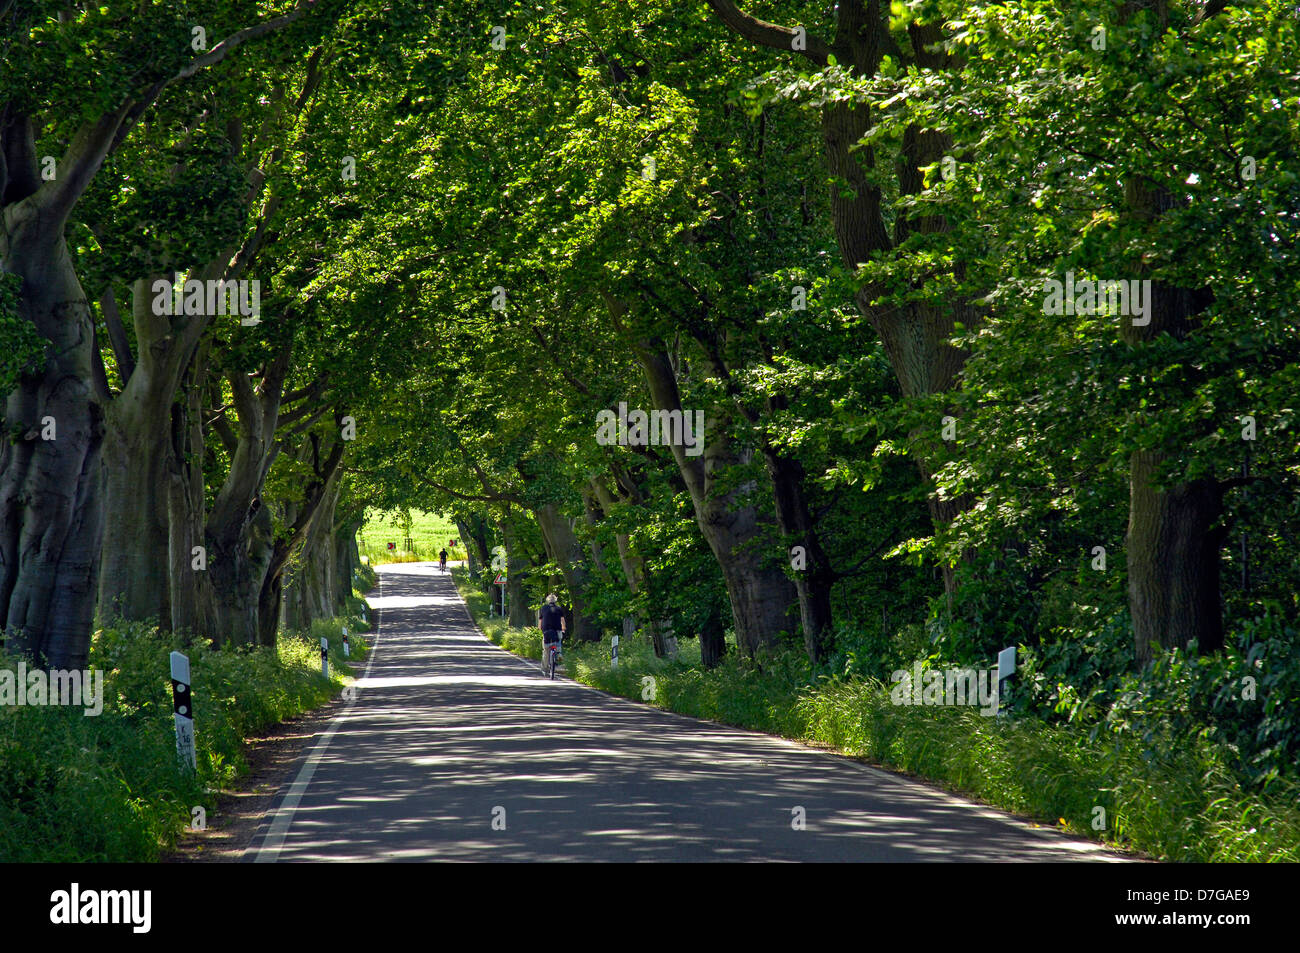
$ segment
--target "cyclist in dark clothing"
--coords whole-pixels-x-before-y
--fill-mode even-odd
[[[445,548],[440,551],[440,570],[446,573],[448,553]]]
[[[557,603],[557,598],[555,594],[549,594],[546,599],[538,614],[538,624],[543,633],[544,641],[543,665],[546,666],[548,646],[555,645],[558,657],[559,647],[563,635],[566,631],[566,623],[564,613]]]

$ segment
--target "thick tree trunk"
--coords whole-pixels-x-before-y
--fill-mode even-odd
[[[777,560],[785,554],[760,551],[759,539],[771,530],[762,523],[756,506],[745,501],[756,491],[751,481],[719,493],[715,476],[750,462],[751,452],[734,448],[718,418],[719,408],[712,409],[716,419],[707,420],[703,453],[688,457],[685,446],[673,445],[672,452],[691,496],[699,526],[721,568],[728,591],[738,646],[751,657],[759,647],[774,645],[780,633],[791,628],[787,611],[798,595]],[[657,409],[682,410],[675,372],[661,341],[645,340],[637,343],[636,350]]]
[[[320,576],[323,585],[328,586],[333,580],[332,553],[333,505],[341,475],[339,468],[343,455],[344,441],[336,439],[328,456],[321,459],[319,436],[310,433],[299,446],[298,459],[311,467],[313,477],[304,488],[301,497],[285,504],[280,535],[276,535],[269,519],[266,524],[265,537],[269,551],[261,576],[262,580],[258,598],[258,643],[272,648],[276,643],[281,612],[285,572],[294,554],[309,542],[313,542],[313,552],[303,557],[308,560],[325,560],[326,564]],[[323,617],[328,617],[332,596],[326,595]],[[318,519],[322,519],[319,536],[312,538]],[[261,541],[262,533],[254,535],[254,545]],[[322,506],[330,503],[330,511],[322,513]]]
[[[1195,639],[1201,652],[1218,651],[1224,644],[1220,598],[1220,551],[1226,531],[1216,524],[1222,514],[1222,497],[1217,481],[1203,480],[1182,483],[1160,491],[1150,484],[1162,457],[1142,450],[1131,456],[1131,495],[1127,550],[1130,603],[1134,629],[1136,656],[1141,665],[1151,661],[1154,646],[1185,648]]]
[[[528,574],[529,561],[520,544],[512,521],[512,517],[508,515],[500,524],[507,555],[507,598],[508,626],[515,628],[524,628],[536,624],[536,616],[528,602],[525,584]]]
[[[95,607],[103,526],[101,452],[104,433],[103,408],[94,387],[93,370],[98,357],[90,307],[77,278],[63,236],[62,218],[36,203],[35,197],[3,208],[3,229],[0,233],[0,268],[22,279],[17,316],[31,324],[48,343],[39,371],[24,378],[4,403],[4,428],[13,435],[0,442],[0,634],[7,635],[7,648],[50,668],[85,668]]]
[[[152,313],[152,280],[142,277],[132,283],[132,321],[136,334],[138,358],[131,362],[129,355],[119,355],[119,373],[126,379],[122,391],[108,406],[103,458],[105,522],[98,604],[101,616],[134,619],[156,618],[165,629],[172,625],[171,596],[168,570],[170,562],[170,476],[174,471],[172,418],[174,401],[206,319],[199,317],[172,317]],[[120,321],[110,289],[101,300],[110,326]]]
[[[1218,651],[1224,645],[1220,596],[1220,550],[1226,531],[1218,522],[1222,514],[1222,487],[1210,477],[1159,488],[1151,480],[1166,457],[1158,451],[1136,451],[1130,457],[1130,514],[1127,539],[1129,595],[1136,658],[1142,665],[1150,661],[1155,646],[1184,648],[1195,638],[1200,652]],[[1152,281],[1147,325],[1135,325],[1131,317],[1120,317],[1122,338],[1135,348],[1166,333],[1181,341],[1196,330],[1197,315],[1213,302],[1212,290],[1175,287]],[[1131,216],[1144,226],[1171,210],[1176,199],[1166,190],[1135,177],[1126,183],[1126,203]]]
[[[211,585],[207,573],[207,553],[196,554],[195,549],[203,545],[205,505],[203,410],[203,384],[207,378],[209,344],[201,343],[182,385],[182,399],[172,404],[173,449],[169,456],[171,469],[168,475],[169,584],[172,631],[189,635],[214,631],[215,625]],[[196,568],[197,554],[202,556],[202,568]]]
[[[356,534],[361,525],[360,516],[350,514],[341,520],[336,516],[336,526],[333,532],[335,578],[334,587],[335,601],[332,614],[341,615],[346,612],[349,598],[353,595],[356,573],[360,565],[357,552]]]
[[[458,516],[455,520],[460,537],[466,548],[469,567],[472,574],[476,574],[491,566],[491,558],[488,548],[486,520],[479,514],[471,514],[464,518]]]
[[[821,545],[803,489],[805,474],[801,464],[764,445],[764,456],[773,486],[778,522],[786,538],[802,548],[803,568],[794,567],[793,580],[798,598],[805,650],[813,664],[823,661],[834,649],[834,633],[831,602],[831,593],[835,575],[828,556]]]
[[[711,669],[719,664],[726,652],[726,645],[723,619],[717,613],[711,613],[708,619],[701,629],[699,635],[701,647],[701,655],[703,667]]]
[[[586,593],[588,582],[582,548],[569,522],[552,503],[534,509],[538,523],[552,556],[560,567],[570,595],[572,616],[570,631],[577,640],[584,641],[598,641],[601,635],[600,630],[588,616],[586,611],[587,601]]]
[[[204,534],[208,555],[208,577],[213,589],[214,630],[210,635],[217,644],[231,638],[238,644],[257,644],[259,640],[259,615],[266,572],[273,558],[272,525],[261,496],[265,480],[279,450],[275,434],[290,354],[287,348],[269,365],[258,393],[243,373],[228,374],[240,430],[232,451],[229,471],[209,514]]]
[[[207,634],[219,645],[231,640],[238,645],[254,645],[259,643],[261,598],[266,569],[271,560],[270,519],[261,501],[254,502],[255,512],[248,518],[235,523],[210,524],[206,537],[209,556],[208,573],[213,595],[213,631]]]
[[[318,511],[312,518],[296,562],[291,561],[284,572],[280,619],[286,627],[307,632],[313,620],[333,618],[338,601],[335,589],[337,581],[336,565],[337,551],[334,528],[334,513],[342,482],[335,478],[326,489]],[[294,506],[285,515],[291,524],[297,516]]]

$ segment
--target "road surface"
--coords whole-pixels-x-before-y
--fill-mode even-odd
[[[375,647],[353,700],[310,745],[244,858],[256,861],[1064,861],[1121,859],[1099,848],[860,763],[777,738],[669,714],[565,680],[544,680],[538,663],[517,658],[487,641],[472,624],[450,578],[431,563],[381,566]]]

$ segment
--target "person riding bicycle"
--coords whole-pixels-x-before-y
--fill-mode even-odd
[[[539,610],[538,617],[538,625],[542,632],[544,640],[543,657],[543,665],[546,666],[548,662],[547,653],[553,644],[558,658],[559,648],[563,634],[567,631],[564,613],[557,603],[557,596],[553,593],[546,596],[545,603]]]
[[[440,550],[440,570],[445,573],[447,569],[447,562],[448,554],[447,550],[444,548]]]

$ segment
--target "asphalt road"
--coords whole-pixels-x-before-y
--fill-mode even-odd
[[[539,666],[492,646],[474,627],[450,579],[430,563],[381,566],[375,649],[352,703],[314,739],[247,852],[246,860],[272,861],[1021,861],[1119,860],[1090,842],[1075,840],[858,762],[768,736],[672,715],[564,680],[543,679]]]

